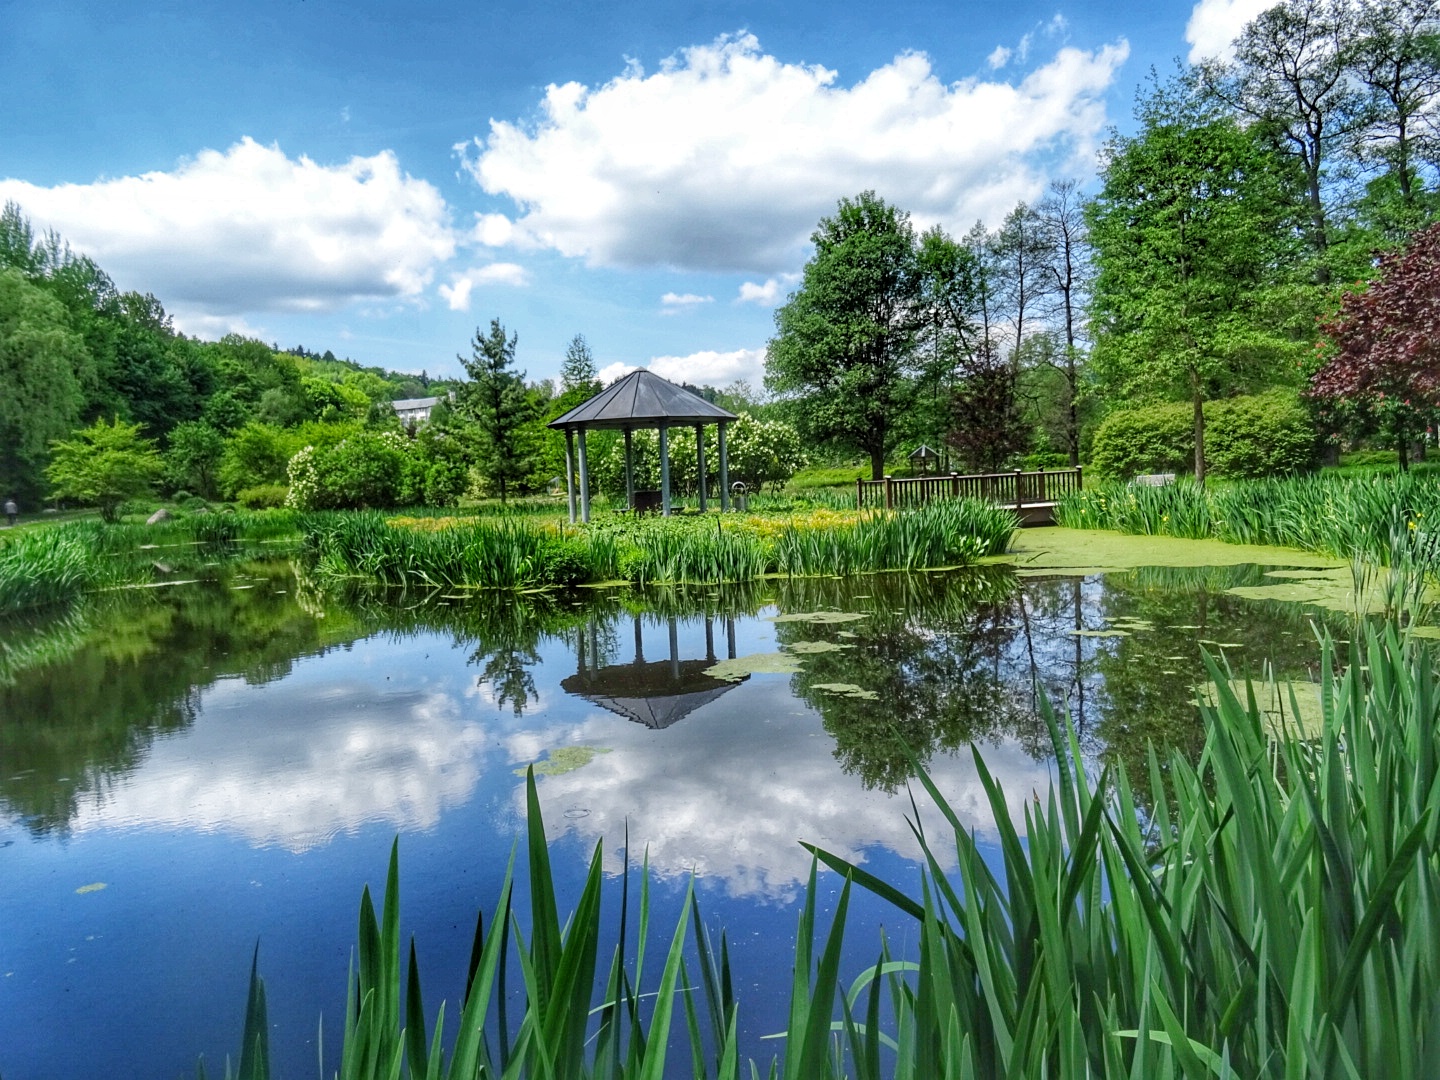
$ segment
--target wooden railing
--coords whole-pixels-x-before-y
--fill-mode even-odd
[[[907,478],[886,477],[878,481],[857,480],[857,504],[860,509],[882,507],[888,509],[916,507],[936,499],[976,498],[1016,507],[1017,511],[1026,506],[1055,503],[1063,494],[1080,490],[1082,480],[1081,467],[1070,469],[1023,471],[974,475],[953,474]]]

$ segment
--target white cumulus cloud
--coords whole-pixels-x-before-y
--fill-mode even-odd
[[[438,292],[447,302],[450,310],[469,311],[472,289],[478,285],[495,285],[519,287],[530,284],[529,272],[518,264],[507,262],[499,262],[469,269],[460,273],[452,274],[450,283],[439,285]]]
[[[766,349],[741,349],[724,352],[705,350],[682,356],[664,356],[653,358],[646,366],[656,374],[673,382],[688,382],[695,385],[725,386],[737,380],[744,380],[758,387],[763,380]]]
[[[783,274],[776,277],[770,277],[762,283],[747,281],[742,283],[739,288],[736,303],[754,303],[763,307],[773,307],[785,298],[788,287],[799,280],[800,274]]]
[[[1193,64],[1208,59],[1233,59],[1233,42],[1245,25],[1270,8],[1276,6],[1276,0],[1200,0],[1193,9],[1185,31],[1186,41],[1190,43],[1189,62]]]
[[[709,295],[702,295],[691,293],[679,294],[672,292],[667,292],[661,298],[662,310],[664,314],[671,315],[706,304],[714,302],[714,297]]]
[[[760,348],[727,351],[703,350],[683,356],[658,356],[641,365],[616,361],[599,369],[597,376],[603,385],[607,385],[642,367],[672,382],[723,387],[737,380],[744,380],[757,387],[763,382],[766,349]]]
[[[534,125],[492,119],[488,133],[459,148],[463,164],[487,193],[510,198],[517,208],[505,224],[489,221],[481,233],[519,245],[537,245],[606,266],[654,266],[770,274],[795,267],[819,218],[834,210],[836,199],[870,189],[911,212],[920,226],[939,223],[961,232],[977,219],[996,220],[1017,201],[1041,195],[1051,171],[1089,157],[1107,122],[1103,98],[1129,51],[1124,40],[1090,51],[1067,47],[1018,81],[940,81],[924,53],[905,53],[847,86],[833,69],[781,61],[763,52],[755,36],[742,33],[683,50],[648,74],[634,64],[602,86],[573,83],[548,86]]]
[[[411,299],[419,297],[432,280],[435,266],[451,258],[457,245],[446,203],[435,186],[406,174],[391,151],[324,166],[305,156],[290,158],[277,145],[264,146],[247,137],[223,152],[207,148],[170,171],[45,187],[14,179],[0,179],[0,200],[14,200],[39,229],[54,228],[75,248],[95,258],[123,288],[153,292],[191,321],[258,311],[306,311],[334,309],[356,299]]]
[[[997,47],[987,56],[987,63],[992,70],[997,70],[1004,67],[1008,62],[1013,51],[1009,48],[1002,45]]]

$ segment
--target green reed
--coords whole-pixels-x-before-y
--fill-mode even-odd
[[[1026,800],[1020,826],[978,749],[971,752],[998,834],[999,860],[990,859],[923,769],[918,778],[943,821],[955,870],[941,856],[941,834],[913,821],[925,858],[918,882],[907,888],[813,846],[812,855],[845,878],[829,931],[817,926],[813,867],[796,935],[794,977],[781,1054],[768,1075],[798,1078],[1065,1077],[1229,1078],[1440,1076],[1440,696],[1433,657],[1392,624],[1371,627],[1345,651],[1324,640],[1319,685],[1290,689],[1291,710],[1302,694],[1317,694],[1322,722],[1303,738],[1267,726],[1250,683],[1237,695],[1228,670],[1205,658],[1218,691],[1199,761],[1149,754],[1151,809],[1139,815],[1124,765],[1092,775],[1074,732],[1045,709],[1057,760],[1051,789]],[[533,775],[527,781],[530,934],[522,933],[511,867],[484,933],[478,928],[458,1029],[448,1056],[444,1008],[429,1020],[412,943],[406,965],[398,931],[398,867],[393,851],[382,916],[362,896],[358,969],[352,972],[339,1077],[582,1077],[739,1076],[736,980],[723,936],[717,950],[702,928],[693,892],[667,942],[657,982],[644,958],[650,927],[647,875],[642,869],[637,921],[626,876],[618,914],[603,916],[598,846],[578,904],[562,929]],[[842,978],[840,961],[849,895],[858,886],[895,907],[914,952],[897,958],[881,940],[874,964]],[[266,1076],[263,989],[253,971],[241,1076]]]
[[[585,526],[541,525],[521,516],[472,518],[433,529],[391,524],[378,512],[318,512],[301,516],[297,523],[316,571],[323,576],[361,578],[396,586],[531,588],[573,585],[621,578],[641,584],[742,582],[773,573],[795,576],[968,565],[980,557],[1005,550],[1017,525],[1012,510],[962,499],[835,525],[791,524],[769,538],[748,519],[719,514],[607,519]]]
[[[1199,487],[1188,480],[1161,487],[1114,483],[1067,495],[1056,508],[1056,523],[1073,528],[1104,528],[1128,533],[1217,539],[1233,543],[1288,546],[1344,558],[1359,556],[1382,565],[1388,562],[1396,533],[1429,535],[1440,518],[1440,486],[1428,477],[1402,474],[1347,478],[1316,476],[1265,479]]]

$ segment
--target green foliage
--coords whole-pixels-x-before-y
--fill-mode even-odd
[[[411,501],[412,458],[409,440],[395,432],[359,432],[331,447],[323,448],[308,446],[295,454],[288,465],[289,495],[286,504],[298,509],[377,508],[394,507]]]
[[[47,462],[50,442],[69,434],[81,416],[82,388],[78,373],[84,371],[89,361],[82,339],[70,329],[63,306],[44,290],[26,280],[19,271],[0,267],[0,395],[0,499],[13,493],[26,503],[38,502],[43,490],[42,470]]]
[[[1232,543],[1283,546],[1372,563],[1388,563],[1393,552],[1421,549],[1437,543],[1433,523],[1440,520],[1440,486],[1425,476],[1407,473],[1350,478],[1318,475],[1235,482],[1203,489],[1187,482],[1157,488],[1111,483],[1065,496],[1056,507],[1056,523],[1073,528],[1102,528],[1137,534],[1212,538]]]
[[[525,386],[523,373],[513,369],[518,334],[507,335],[498,318],[493,320],[488,335],[476,330],[470,358],[458,357],[470,379],[457,390],[455,413],[473,431],[474,459],[480,474],[504,502],[530,472],[536,433],[531,429],[536,416],[535,403]]]
[[[1194,434],[1191,406],[1167,404],[1113,411],[1097,428],[1092,442],[1090,464],[1098,476],[1105,478],[1127,479],[1141,473],[1187,472],[1193,466]]]
[[[96,561],[81,533],[69,528],[53,528],[21,533],[0,543],[0,616],[73,601],[93,584],[98,572]]]
[[[1141,129],[1136,136],[1114,138],[1106,153],[1102,190],[1088,213],[1097,271],[1093,314],[1097,335],[1094,365],[1104,387],[1117,397],[1168,397],[1191,401],[1197,478],[1204,478],[1204,428],[1199,405],[1223,390],[1256,389],[1288,378],[1311,331],[1276,269],[1294,261],[1295,177],[1263,141],[1263,131],[1245,127],[1201,99],[1190,85],[1182,84],[1157,89],[1139,108]]]
[[[872,459],[872,479],[881,478],[884,457],[894,443],[896,420],[910,402],[912,386],[908,377],[914,339],[921,326],[920,304],[923,284],[917,260],[917,244],[908,215],[867,190],[854,199],[841,199],[835,216],[822,219],[812,237],[816,253],[805,266],[800,287],[775,313],[776,333],[768,348],[766,386],[793,399],[795,418],[812,445],[822,440],[863,452]]]
[[[235,500],[247,509],[258,510],[285,507],[289,490],[287,485],[271,484],[273,485],[261,485],[242,489],[236,493]]]
[[[998,834],[999,858],[990,855],[923,769],[918,778],[946,827],[948,853],[916,822],[924,866],[915,886],[885,880],[842,857],[806,843],[816,862],[844,876],[827,934],[817,932],[818,874],[813,866],[793,945],[795,962],[782,1054],[769,1075],[796,1078],[968,1076],[1284,1080],[1294,1076],[1427,1076],[1440,1066],[1440,1048],[1426,1003],[1440,993],[1434,900],[1440,893],[1440,693],[1432,657],[1388,628],[1371,628],[1344,654],[1325,640],[1319,686],[1292,689],[1284,705],[1295,716],[1300,693],[1318,693],[1320,725],[1304,735],[1267,724],[1248,679],[1242,699],[1228,670],[1205,658],[1217,696],[1201,708],[1208,734],[1200,757],[1147,755],[1151,807],[1141,816],[1125,763],[1109,763],[1097,778],[1075,732],[1041,704],[1057,762],[1048,792],[1006,793],[974,749],[980,791]],[[601,916],[601,850],[597,847],[574,912],[562,923],[533,771],[526,777],[528,911],[515,895],[513,866],[475,940],[454,1050],[444,1058],[444,1010],[428,1021],[414,943],[406,964],[401,953],[398,844],[392,850],[380,916],[367,888],[361,898],[357,966],[351,973],[340,1076],[374,1075],[365,1062],[415,1077],[738,1075],[736,979],[723,938],[714,951],[693,894],[686,896],[654,989],[645,992],[643,954],[650,933],[649,874],[641,874],[638,921],[630,913],[628,873],[612,935]],[[893,908],[914,948],[897,959],[882,934],[875,963],[841,979],[850,893],[858,886]],[[253,964],[245,1035],[251,1069],[268,1071],[262,990]],[[664,1065],[674,1042],[689,1045],[689,1068]],[[515,969],[523,973],[524,994],[505,981]],[[499,1011],[505,1001],[519,1001],[518,1016]]]
[[[1293,392],[1280,389],[1261,395],[1215,400],[1203,405],[1208,430],[1205,454],[1207,471],[1218,478],[1251,479],[1300,471],[1314,463],[1315,438],[1312,420]],[[1189,405],[1160,405],[1114,411],[1096,428],[1089,461],[1097,476],[1125,480],[1142,473],[1187,473],[1194,463],[1193,408]]]
[[[56,499],[73,500],[86,506],[98,506],[105,521],[115,522],[120,504],[130,498],[148,494],[163,468],[160,456],[151,441],[141,437],[139,424],[127,424],[117,418],[110,425],[99,419],[91,426],[76,432],[74,439],[57,441],[52,444],[52,460],[46,471]]]
[[[1206,445],[1207,468],[1217,477],[1232,479],[1256,479],[1301,471],[1314,465],[1316,440],[1312,418],[1293,392],[1279,389],[1262,395],[1224,399],[1206,404],[1208,435]]]
[[[204,497],[213,498],[218,494],[221,462],[225,454],[226,442],[222,433],[202,421],[189,421],[178,425],[170,431],[169,445],[164,454],[167,481],[175,488],[192,489]]]

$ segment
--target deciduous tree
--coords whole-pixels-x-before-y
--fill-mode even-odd
[[[1311,393],[1324,400],[1346,402],[1377,420],[1395,442],[1402,465],[1407,463],[1406,447],[1440,407],[1440,227],[1437,223],[1419,233],[1404,251],[1384,257],[1370,286],[1346,292],[1335,315],[1324,322],[1323,364],[1311,379]]]
[[[97,506],[106,522],[117,521],[119,507],[125,500],[149,494],[162,469],[161,458],[152,441],[142,437],[140,424],[129,424],[116,418],[111,424],[100,419],[89,427],[75,432],[73,438],[52,443],[52,459],[46,471],[56,498],[73,500],[83,505]]]
[[[776,335],[768,345],[766,387],[788,398],[808,440],[861,451],[870,457],[872,478],[883,478],[885,456],[895,441],[896,421],[913,396],[912,364],[916,336],[924,324],[915,237],[908,215],[867,190],[853,199],[841,199],[835,215],[822,219],[812,238],[816,252],[805,266],[800,286],[775,313]]]

